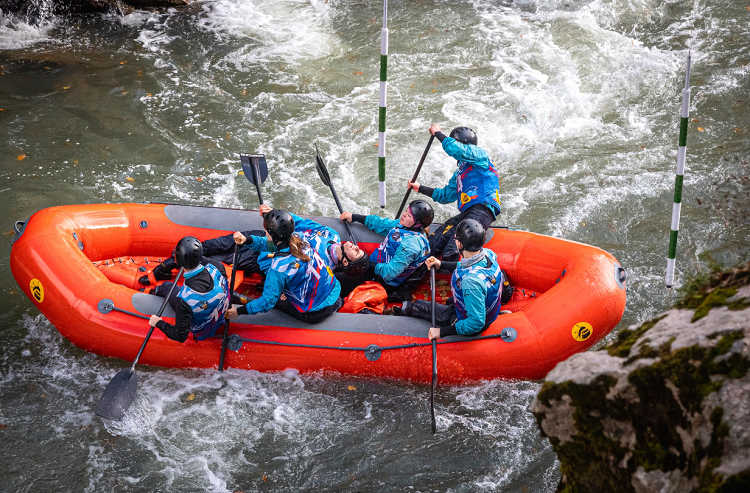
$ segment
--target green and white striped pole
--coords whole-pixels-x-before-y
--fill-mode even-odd
[[[689,88],[691,56],[689,51],[687,59],[687,63],[685,81],[685,86],[682,92],[682,102],[680,126],[675,185],[674,200],[672,214],[670,240],[665,280],[666,286],[670,288],[673,286],[675,265],[676,250],[680,219],[684,169],[686,158],[686,145],[690,98],[690,86]]]
[[[386,204],[385,171],[386,140],[385,136],[386,128],[387,77],[388,36],[387,21],[387,0],[384,0],[383,17],[383,26],[381,30],[380,84],[379,97],[379,125],[378,158],[379,192],[379,200],[381,208],[385,208]]]

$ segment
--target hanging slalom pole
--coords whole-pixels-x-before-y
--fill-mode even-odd
[[[379,101],[379,128],[378,151],[379,198],[380,207],[385,209],[386,203],[385,172],[386,138],[385,140],[386,124],[387,79],[388,34],[387,23],[387,0],[384,0],[383,17],[383,26],[381,30],[381,55]]]
[[[681,204],[684,170],[686,158],[686,145],[690,98],[690,88],[689,84],[690,76],[691,55],[689,49],[687,61],[685,80],[685,86],[682,92],[682,102],[679,139],[676,172],[674,199],[672,214],[670,240],[667,263],[667,269],[665,279],[666,286],[670,288],[673,287],[677,240],[679,228],[681,209]]]

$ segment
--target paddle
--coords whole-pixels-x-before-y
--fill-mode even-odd
[[[436,422],[434,408],[434,396],[437,383],[437,357],[436,340],[432,339],[432,383],[430,403],[431,407],[431,416],[432,434],[436,435]],[[433,266],[430,269],[431,297],[431,327],[436,327],[435,300],[435,292],[436,288],[435,281],[435,270]]]
[[[109,383],[104,392],[95,410],[95,414],[106,419],[118,421],[122,418],[134,399],[137,388],[137,375],[135,372],[135,367],[151,336],[155,327],[151,327],[147,335],[131,366],[118,372]],[[174,281],[157,314],[157,316],[161,317],[178,282],[185,269],[181,267]]]
[[[264,154],[240,154],[240,158],[243,171],[246,177],[256,188],[260,204],[264,204],[260,188],[260,185],[267,179],[268,173],[267,162]]]
[[[239,244],[235,242],[234,249],[231,279],[228,291],[228,304],[231,308],[231,299],[234,288],[235,278],[237,267],[237,257]],[[230,321],[227,317],[225,324],[220,355],[219,368],[220,373],[224,371],[224,364],[225,356],[228,340],[228,332]]]
[[[317,144],[315,144],[316,152],[316,168],[322,182],[330,188],[340,214],[344,212],[339,199],[335,190],[328,171],[318,150]],[[342,221],[344,224],[351,240],[354,245],[358,246],[356,241],[353,235],[348,221]]]
[[[420,172],[429,150],[432,144],[434,139],[434,135],[431,135],[422,156],[414,175],[411,181],[412,183],[416,181]],[[410,187],[408,188],[396,215],[395,219],[399,219],[402,213],[412,189]]]

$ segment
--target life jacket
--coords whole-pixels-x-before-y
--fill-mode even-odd
[[[192,278],[204,269],[208,271],[213,280],[213,287],[208,293],[200,293],[192,289],[184,283],[177,296],[186,301],[192,310],[193,314],[190,330],[196,340],[204,340],[213,336],[217,329],[225,323],[224,316],[229,307],[228,292],[228,282],[213,265],[209,264],[198,269],[184,274],[185,280]]]
[[[267,254],[271,261],[270,268],[287,277],[288,281],[283,292],[287,298],[298,311],[303,313],[311,311],[320,303],[326,300],[338,284],[330,267],[317,251],[308,244],[304,249],[304,253],[310,257],[310,262],[305,262],[292,255],[287,248],[281,251]]]
[[[319,253],[329,266],[334,266],[338,263],[338,259],[334,259],[330,250],[331,246],[340,242],[340,237],[332,232],[327,228],[322,227],[318,228],[295,229],[294,234],[304,241],[308,243],[315,251]]]
[[[460,263],[454,272],[451,281],[452,292],[458,321],[468,318],[462,286],[462,278],[468,275],[478,276],[484,283],[486,288],[485,309],[485,329],[496,319],[501,309],[501,293],[505,279],[505,274],[499,266],[495,253],[487,249],[483,249],[485,257],[478,262],[466,268],[461,267]]]
[[[499,176],[494,164],[490,160],[488,170],[475,169],[474,166],[463,161],[458,161],[457,188],[458,195],[457,206],[460,212],[476,204],[492,204],[494,209],[493,213],[497,213],[500,209],[499,184]]]
[[[398,276],[394,279],[386,282],[393,286],[398,286],[412,274],[429,257],[430,251],[429,241],[426,236],[422,233],[398,226],[390,230],[381,244],[370,256],[370,260],[375,263],[386,263],[390,262],[404,239],[408,237],[415,237],[419,240],[419,244],[421,249],[420,256],[415,260]]]
[[[378,314],[382,314],[385,304],[388,295],[384,287],[376,282],[372,281],[368,281],[356,287],[347,297],[343,305],[338,312],[347,313],[357,313],[365,309]]]

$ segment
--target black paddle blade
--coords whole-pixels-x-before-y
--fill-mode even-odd
[[[240,154],[240,159],[244,174],[249,181],[255,185],[265,182],[268,175],[268,169],[265,155],[261,154]],[[256,172],[259,180],[259,183],[256,183]]]
[[[321,156],[320,157],[319,151],[316,143],[316,168],[318,173],[321,180],[326,186],[330,186],[330,176]]]
[[[95,410],[95,414],[103,418],[116,421],[121,420],[134,399],[136,394],[137,386],[137,374],[128,367],[118,372],[112,379],[105,390]]]

